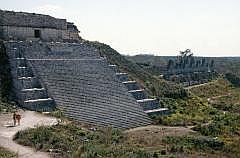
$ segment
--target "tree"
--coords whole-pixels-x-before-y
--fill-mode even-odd
[[[225,74],[225,76],[227,79],[228,80],[235,86],[240,87],[240,78],[234,74],[230,73],[226,73],[228,74]]]

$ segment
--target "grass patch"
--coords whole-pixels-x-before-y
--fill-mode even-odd
[[[0,113],[5,112],[13,112],[17,110],[16,105],[13,103],[2,102],[0,99]]]
[[[225,114],[215,116],[212,122],[206,125],[200,125],[200,124],[193,128],[194,130],[198,131],[202,134],[208,136],[218,136],[231,137],[235,137],[240,136],[240,115],[238,114],[225,113]]]
[[[38,150],[45,151],[51,151],[55,157],[66,157],[64,158],[73,157],[88,157],[92,158],[99,157],[126,158],[130,157],[149,158],[153,156],[153,153],[129,147],[122,144],[123,138],[122,132],[118,130],[110,128],[102,128],[98,130],[94,131],[87,130],[80,127],[72,123],[65,125],[58,125],[50,127],[38,127],[34,129],[30,129],[23,131],[18,132],[15,136],[14,140],[20,144],[33,147]]]
[[[199,97],[206,99],[213,97],[222,96],[220,95],[225,95],[231,92],[232,87],[229,82],[222,78],[220,78],[218,79],[213,81],[209,83],[198,87],[194,87],[190,89],[190,92]]]
[[[173,101],[175,100],[168,100],[169,103],[170,101],[170,106],[167,106],[171,109],[172,113],[173,114],[166,116],[156,116],[154,119],[157,124],[160,124],[172,126],[188,126],[195,125],[201,123],[206,123],[210,121],[215,114],[216,116],[217,111],[216,109],[210,106],[207,102],[200,98],[195,96],[191,96],[187,99],[180,99]]]
[[[9,151],[4,148],[0,147],[0,158],[17,158],[17,155],[16,154]]]
[[[199,136],[195,137],[191,136],[168,136],[162,140],[169,145],[169,150],[172,152],[180,152],[199,151],[206,151],[217,150],[221,150],[224,148],[224,144],[222,141],[210,138]]]

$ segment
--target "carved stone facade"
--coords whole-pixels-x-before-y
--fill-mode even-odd
[[[37,14],[33,13],[15,12],[9,11],[4,11],[0,10],[0,38],[4,39],[5,40],[29,40],[40,39],[43,41],[78,41],[81,39],[78,34],[79,32],[76,26],[72,23],[67,22],[66,19],[59,19],[46,15]]]

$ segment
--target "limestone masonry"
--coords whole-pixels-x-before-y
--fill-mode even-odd
[[[33,13],[15,12],[9,11],[4,11],[0,10],[0,38],[7,40],[25,40],[33,38],[38,38],[44,41],[76,41],[80,39],[80,38],[78,34],[79,32],[76,26],[72,23],[67,22],[66,19],[59,19],[46,15],[37,14]]]
[[[116,65],[109,64],[106,58],[101,56],[98,50],[90,46],[79,37],[79,31],[73,23],[69,23],[64,19],[57,19],[50,16],[44,15],[16,12],[0,11],[1,37],[4,41],[11,67],[11,72],[13,79],[13,90],[16,95],[16,101],[20,106],[30,110],[43,111],[51,111],[57,108],[61,109],[66,116],[82,122],[104,126],[110,126],[120,128],[129,128],[151,124],[151,121],[148,115],[155,114],[166,114],[169,110],[161,107],[158,100],[153,98],[149,99],[145,91],[134,81],[129,81],[127,73],[120,72]]]

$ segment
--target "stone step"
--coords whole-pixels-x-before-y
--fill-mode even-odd
[[[28,59],[74,59],[93,58],[100,58],[100,56],[97,50],[94,48],[89,47],[84,44],[80,44],[76,43],[77,44],[69,43],[58,43],[52,42],[54,43],[36,42],[32,42],[34,43],[25,43],[25,47],[27,47],[24,52],[24,56]]]
[[[84,102],[97,102],[101,103],[102,102],[106,104],[107,106],[108,102],[110,104],[117,104],[122,103],[122,106],[126,106],[131,105],[132,105],[133,100],[135,102],[137,101],[132,98],[130,100],[128,95],[124,95],[118,96],[120,95],[116,93],[112,93],[104,94],[104,96],[100,94],[102,92],[100,91],[83,91],[85,90],[79,91],[73,91],[64,89],[60,90],[59,89],[55,89],[53,93],[55,95],[57,95],[57,97],[55,97],[55,99],[59,98],[63,98],[67,101],[69,97],[73,102],[75,99]],[[61,96],[62,93],[64,93],[64,96]],[[130,106],[129,109],[132,109],[132,107]],[[111,97],[107,97],[110,95],[111,95]]]
[[[120,113],[112,108],[113,109],[104,108],[103,109],[104,105],[100,105],[96,104],[97,105],[92,104],[80,105],[78,103],[74,103],[73,106],[68,105],[70,104],[66,104],[63,106],[58,107],[66,111],[71,111],[71,113],[78,113],[79,115],[81,114],[83,115],[89,113],[89,116],[86,117],[90,117],[90,115],[101,116],[107,116],[108,114],[109,119],[118,119],[116,120],[122,119],[126,120],[130,122],[134,122],[133,121],[137,122],[148,122],[149,124],[149,120],[147,117],[147,121],[146,121],[146,117],[143,116],[136,112],[133,112],[130,118],[123,110],[122,113]],[[112,111],[110,114],[109,111]],[[94,106],[94,108],[91,107]],[[91,109],[90,111],[88,110]],[[115,117],[118,116],[120,117]]]
[[[24,103],[28,103],[33,102],[31,103],[37,102],[48,101],[52,101],[54,99],[50,98],[43,98],[45,99],[40,99],[28,100],[24,101]]]
[[[147,113],[149,115],[169,115],[170,114],[170,110],[167,108],[156,108],[158,109],[148,110],[144,112]]]
[[[143,99],[141,100],[137,100],[137,101],[140,105],[141,106],[143,107],[144,111],[156,109],[160,107],[159,102],[157,99]]]
[[[128,91],[135,90],[139,90],[140,88],[136,81],[128,81],[124,82],[121,82],[127,87]]]
[[[21,100],[32,100],[41,99],[48,98],[48,96],[47,91],[43,88],[33,88],[31,89],[22,89],[20,93],[21,93]]]
[[[31,69],[25,66],[21,67],[18,67],[17,70],[17,76],[20,77],[33,77],[33,73],[32,73]]]
[[[23,58],[23,56],[20,50],[21,49],[15,48],[17,47],[13,47],[9,49],[9,53],[8,54],[9,58],[13,59],[14,58]]]
[[[127,73],[116,73],[117,78],[122,82],[127,82],[129,80],[128,75]]]
[[[97,116],[91,116],[93,115],[88,116],[88,114],[80,115],[77,113],[71,112],[67,112],[67,110],[64,114],[69,117],[75,120],[79,120],[81,122],[94,125],[100,126],[104,126],[108,127],[110,126],[114,128],[118,128],[125,129],[133,128],[143,126],[149,125],[151,123],[147,122],[144,122],[140,124],[137,122],[132,123],[129,121],[118,121],[118,123],[115,122],[117,121],[112,121],[108,119],[102,119]]]
[[[10,58],[9,60],[11,64],[11,68],[14,69],[16,69],[18,67],[26,67],[27,66],[26,61],[26,59],[24,58]]]
[[[117,115],[118,117],[119,113],[113,109],[107,109],[96,105],[88,104],[84,106],[78,106],[80,105],[76,103],[76,106],[68,106],[70,105],[61,106],[59,107],[67,111],[71,111],[73,113],[83,114],[87,113],[84,111],[90,111],[89,112],[89,116],[90,114],[95,115],[99,115],[99,117],[102,116],[107,116],[107,114],[109,118],[115,118],[115,120]],[[130,123],[130,121],[146,121],[146,118],[142,117],[137,113],[132,113],[132,116],[127,118],[127,119]],[[122,119],[126,118],[126,112],[125,114],[124,111],[121,113]],[[91,108],[92,106],[96,107],[95,109]],[[88,110],[88,108],[92,109],[93,110]],[[109,113],[109,111],[112,111],[112,113]],[[118,120],[121,118],[116,119]],[[137,117],[137,120],[136,119]]]
[[[20,77],[19,76],[18,81],[16,81],[18,84],[16,88],[19,89],[27,89],[38,88],[42,88],[41,84],[40,83],[36,77]]]
[[[30,110],[44,112],[53,111],[55,107],[55,105],[54,100],[50,98],[45,98],[47,99],[42,99],[28,100],[24,101],[24,103],[20,105],[27,109]]]
[[[146,99],[146,95],[144,89],[138,89],[140,90],[135,90],[127,91],[131,94],[132,94],[135,99],[138,100]]]
[[[67,60],[62,61],[48,60],[43,61],[31,60],[32,64],[44,83],[44,84],[49,91],[51,95],[55,100],[56,104],[66,112],[71,110],[71,114],[77,118],[87,121],[92,121],[99,124],[98,120],[89,120],[87,116],[95,116],[100,118],[103,114],[107,119],[103,120],[103,123],[110,125],[122,126],[121,122],[119,122],[119,118],[124,118],[127,120],[135,120],[135,122],[126,122],[126,126],[132,127],[142,123],[149,123],[151,122],[141,106],[136,101],[127,89],[117,77],[116,74],[108,65],[105,61],[100,61],[96,60],[92,61],[82,60],[81,61]]]
[[[116,74],[118,72],[118,68],[117,65],[108,65]]]
[[[108,126],[111,125],[115,127],[128,128],[150,124],[152,122],[141,106],[137,103],[135,98],[129,93],[127,87],[122,84],[123,81],[128,81],[128,75],[123,73],[116,74],[118,71],[116,66],[112,69],[109,65],[106,60],[100,57],[98,52],[83,44],[51,43],[47,44],[43,42],[41,44],[37,42],[27,43],[28,42],[18,43],[13,42],[10,46],[17,49],[11,52],[15,52],[15,58],[18,57],[17,62],[22,62],[19,64],[15,64],[15,68],[20,67],[18,71],[21,75],[17,79],[21,85],[19,87],[23,87],[20,92],[25,94],[25,100],[22,105],[28,109],[42,111],[50,111],[55,103],[69,116],[80,121],[90,122],[95,124],[99,124]],[[37,78],[33,80],[34,76],[24,76],[27,72],[26,64],[32,66]],[[54,99],[49,98],[40,84],[35,87],[39,80],[40,81],[48,91],[49,95]],[[25,51],[21,55],[16,53],[18,49]],[[23,58],[23,56],[27,58],[27,60]],[[32,68],[28,70],[31,72]],[[138,88],[130,90],[137,90]]]
[[[91,107],[94,107],[94,109],[103,109],[98,112],[100,112],[104,111],[103,107],[106,107],[107,111],[112,110],[110,111],[114,111],[110,114],[116,113],[114,112],[120,113],[118,112],[124,113],[125,109],[123,108],[129,108],[127,109],[131,111],[134,110],[134,107],[129,106],[131,105],[130,103],[126,103],[122,102],[122,108],[118,108],[119,107],[119,104],[116,102],[111,102],[104,100],[100,101],[100,97],[98,100],[97,98],[92,100],[90,101],[92,102],[87,102],[87,97],[84,101],[84,99],[80,99],[76,97],[76,94],[74,98],[74,96],[68,97],[55,97],[56,101],[56,102],[59,106],[70,107],[74,107],[76,106],[80,111],[80,107],[83,107],[89,109],[89,110],[93,108]],[[132,115],[138,115],[139,117],[141,116],[140,113],[139,114],[141,108],[138,109],[140,110],[135,110],[135,113]],[[119,109],[117,111],[116,108],[117,108]]]
[[[150,122],[143,122],[139,123],[139,121],[136,121],[139,118],[135,118],[136,120],[130,120],[126,119],[124,120],[120,120],[116,121],[114,116],[105,116],[105,118],[103,117],[104,118],[94,115],[94,113],[89,115],[88,113],[84,113],[79,115],[75,110],[71,110],[67,111],[68,110],[63,110],[65,115],[71,118],[76,119],[82,122],[95,125],[107,126],[111,125],[112,127],[117,128],[127,129],[141,126],[145,126],[150,124]],[[120,116],[119,118],[121,118]],[[97,121],[97,125],[96,123]],[[112,119],[114,120],[111,120]]]

